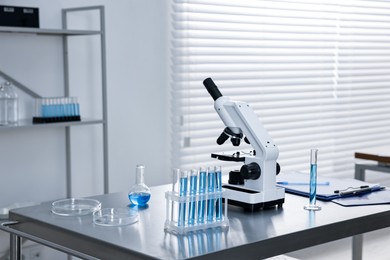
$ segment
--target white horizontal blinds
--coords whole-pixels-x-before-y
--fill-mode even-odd
[[[213,102],[201,82],[210,76],[220,88],[222,94],[236,100],[248,102],[255,111],[280,149],[279,162],[284,170],[307,170],[309,161],[309,150],[314,147],[319,149],[319,165],[321,174],[342,173],[353,173],[353,153],[357,148],[380,145],[390,140],[389,96],[390,26],[389,3],[376,1],[259,1],[175,0],[172,6],[172,48],[173,124],[173,150],[174,166],[189,168],[219,163],[210,158],[210,152],[235,151],[235,147],[227,143],[219,147],[215,142],[224,126],[213,108]],[[241,167],[236,163],[230,163],[225,170]],[[250,149],[249,145],[242,145],[239,149]]]
[[[348,171],[353,164],[350,154],[355,150],[364,147],[380,146],[390,143],[390,67],[390,1],[352,1],[348,2],[340,1],[340,30],[338,56],[338,82],[336,95],[338,99],[338,117],[345,117],[344,125],[339,125],[339,134],[334,137],[337,143],[336,155],[334,161],[336,171]]]

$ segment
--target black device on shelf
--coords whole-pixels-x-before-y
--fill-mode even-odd
[[[0,5],[0,26],[21,27],[26,27],[39,28],[39,8],[30,7],[12,6],[8,6]]]
[[[81,117],[79,116],[67,116],[63,117],[33,117],[33,124],[37,124],[54,123],[66,122],[75,121],[81,121]]]

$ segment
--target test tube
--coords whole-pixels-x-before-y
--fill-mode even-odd
[[[77,116],[80,116],[80,109],[77,97],[73,97],[74,112],[75,114],[73,115]]]
[[[216,191],[218,192],[222,192],[222,173],[221,166],[215,166],[216,184]],[[218,198],[216,204],[216,220],[222,220],[222,198]]]
[[[197,185],[197,178],[198,172],[196,169],[192,169],[190,175],[190,189],[189,194],[192,195],[191,200],[189,204],[189,211],[188,224],[195,224],[195,217],[196,205],[194,196],[196,195]]]
[[[179,196],[181,197],[185,197],[187,194],[188,174],[188,171],[185,170],[180,172],[179,191]],[[178,226],[184,226],[185,224],[186,203],[187,202],[179,202],[179,209]]]
[[[59,98],[59,103],[60,101],[59,108],[60,112],[59,113],[59,117],[65,117],[66,113],[65,112],[66,106],[65,108],[66,103],[66,99],[64,98]]]
[[[63,97],[63,101],[64,115],[62,116],[66,117],[70,116],[69,105],[69,98],[65,97],[64,99]]]
[[[207,176],[207,172],[206,168],[202,167],[201,167],[199,171],[199,193],[200,195],[204,195],[206,191]],[[198,223],[204,223],[205,209],[205,200],[201,199],[200,199],[198,203]]]
[[[60,117],[60,115],[61,111],[60,113],[61,102],[60,98],[53,98],[54,104],[54,110],[55,112],[54,117]]]
[[[37,98],[36,100],[35,98],[35,111],[34,113],[35,117],[43,117],[42,114],[42,100],[41,98]]]
[[[309,210],[321,210],[321,207],[316,205],[316,198],[317,178],[317,157],[318,149],[311,149],[310,160],[310,184],[309,201],[309,205],[304,206],[304,209]]]
[[[178,192],[178,181],[180,177],[180,169],[176,168],[174,168],[172,174],[172,191],[174,192]]]
[[[215,183],[216,181],[214,169],[210,167],[208,171],[208,193],[214,193],[215,191]],[[208,222],[212,222],[214,217],[214,210],[215,204],[214,206],[215,200],[213,199],[208,199],[207,210],[207,220]]]
[[[46,105],[45,103],[46,109],[45,107],[46,113],[46,117],[53,117],[54,113],[53,112],[53,106],[51,98],[46,98]]]
[[[180,193],[179,192],[179,185],[180,173],[180,169],[176,168],[174,168],[172,174],[172,192],[176,194]],[[177,216],[178,216],[178,207],[176,202],[172,200],[171,214],[171,220],[175,219],[173,218]]]

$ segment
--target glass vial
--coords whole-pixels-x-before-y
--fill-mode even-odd
[[[136,168],[136,184],[132,186],[128,194],[129,199],[132,205],[138,206],[141,207],[145,207],[150,199],[151,195],[150,189],[148,187],[144,182],[144,176],[145,166],[143,165],[137,165]]]

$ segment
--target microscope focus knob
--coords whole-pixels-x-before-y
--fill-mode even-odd
[[[276,165],[276,175],[278,175],[280,173],[281,169],[280,165],[278,162]]]
[[[261,174],[261,170],[258,164],[254,162],[251,163],[246,165],[244,165],[241,167],[240,172],[243,178],[246,179],[250,179],[254,180],[259,178]]]

